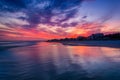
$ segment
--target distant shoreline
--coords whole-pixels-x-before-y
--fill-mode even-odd
[[[91,46],[95,47],[93,46],[103,47],[107,47],[120,48],[120,40],[111,40],[103,41],[105,40],[100,41],[92,40],[93,41],[89,41],[85,40],[87,41],[14,41],[10,42],[12,41],[4,42],[0,42],[0,50],[3,50],[11,48],[20,47],[33,45],[39,42],[46,42],[55,43],[53,42],[58,43],[60,43],[64,45],[73,46]]]
[[[38,41],[0,41],[0,50],[5,50],[11,48],[21,47],[28,46],[35,45]],[[39,42],[40,42],[41,41],[39,41]]]
[[[120,40],[109,40],[105,41],[107,40],[103,40],[99,41],[101,40],[95,41],[97,40],[94,40],[90,41],[51,41],[54,42],[62,43],[63,45],[76,46],[94,46],[105,47],[109,47],[120,48]]]

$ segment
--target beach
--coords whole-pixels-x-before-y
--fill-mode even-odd
[[[108,42],[102,41],[86,41],[72,42],[66,41],[68,42],[31,42],[28,41],[24,42],[7,42],[1,43],[0,48],[0,80],[120,80],[120,67],[119,69],[120,63],[120,49],[118,45],[116,45],[120,42],[110,41],[106,41]],[[113,45],[112,46],[112,47],[109,46]],[[104,42],[104,46],[103,44]]]
[[[65,45],[78,46],[92,46],[105,47],[111,47],[120,48],[120,40],[117,40],[113,41],[58,41],[61,43]]]

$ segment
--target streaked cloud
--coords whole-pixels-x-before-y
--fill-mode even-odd
[[[84,35],[86,36],[93,33],[106,32],[120,32],[120,23],[119,25],[120,18],[119,13],[120,15],[120,1],[118,0],[72,0],[0,0],[0,33],[2,38],[7,35],[15,38],[15,37],[19,36],[19,39],[21,36],[25,37],[25,36],[30,38],[34,36],[36,36],[33,38],[42,38],[49,39],[50,37],[53,38],[74,37],[75,37],[79,35]]]

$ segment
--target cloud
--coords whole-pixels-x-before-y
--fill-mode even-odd
[[[119,0],[117,3],[117,0],[113,1],[114,0],[77,0],[0,0],[0,30],[6,32],[0,32],[0,33],[5,34],[8,30],[8,34],[10,34],[9,30],[10,31],[14,31],[15,30],[17,32],[12,32],[11,34],[19,35],[23,34],[21,35],[25,34],[25,36],[32,36],[30,35],[37,37],[39,32],[40,37],[43,37],[42,34],[46,35],[49,35],[51,38],[50,34],[60,36],[65,36],[70,34],[72,35],[76,34],[79,35],[79,34],[83,35],[87,33],[91,34],[92,33],[97,33],[102,31],[100,30],[105,28],[106,32],[107,31],[105,27],[106,27],[105,24],[112,20],[116,14],[118,14],[117,19],[119,16],[119,12],[120,10],[117,10],[120,8],[119,4]],[[96,1],[94,2],[82,3],[85,1]],[[103,9],[103,2],[105,6]],[[108,27],[108,29],[111,29],[109,26]],[[29,32],[29,34],[27,33],[25,32]],[[49,36],[46,36],[46,37],[47,38]],[[111,21],[113,22],[115,20]],[[115,25],[118,26],[118,25],[119,24]],[[10,35],[13,36],[15,35]]]
[[[0,0],[0,10],[3,11],[10,11],[11,12],[20,10],[21,8],[25,8],[26,6],[23,0]]]
[[[76,15],[77,12],[80,7],[81,3],[85,0],[0,0],[0,11],[7,12],[23,12],[28,16],[26,17],[20,17],[17,19],[26,20],[29,22],[29,25],[25,25],[31,27],[35,27],[39,24],[43,24],[56,25],[63,26],[64,28],[65,24],[62,25],[61,23],[68,20],[72,18]],[[57,21],[55,22],[52,21],[52,18],[55,16],[59,16],[64,14],[65,15],[63,19],[63,17],[57,17]],[[66,23],[67,26],[69,26],[72,24],[70,23],[71,24]]]

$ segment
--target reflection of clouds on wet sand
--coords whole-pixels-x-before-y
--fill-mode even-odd
[[[68,46],[69,49],[70,47],[70,53],[71,51],[74,55],[73,59],[74,63],[81,65],[83,69],[85,69],[89,74],[90,75],[102,75],[103,73],[105,74],[109,74],[108,70],[109,71],[113,71],[114,68],[115,71],[113,72],[116,72],[118,67],[119,66],[115,66],[119,64],[120,63],[116,63],[114,60],[114,56],[112,59],[112,57],[111,55],[115,55],[117,57],[119,57],[120,53],[119,55],[120,49],[116,48],[118,49],[114,48],[98,47],[92,47],[88,46],[90,47],[84,46]],[[116,61],[119,62],[119,59]],[[110,56],[111,56],[111,58],[109,57]],[[107,52],[106,50],[107,48]],[[118,70],[120,70],[119,68]]]
[[[116,58],[110,58],[115,56],[119,56],[119,53],[120,49],[112,48],[99,47],[75,46],[71,46],[63,45],[59,43],[37,43],[36,45],[26,46],[14,48],[11,48],[7,50],[2,51],[0,55],[0,65],[5,67],[1,67],[0,70],[0,77],[3,76],[1,77],[5,76],[4,79],[14,80],[13,79],[24,80],[81,80],[79,79],[86,80],[93,80],[93,79],[97,80],[105,78],[110,80],[109,77],[112,73],[113,74],[112,76],[118,77],[120,74],[118,71],[119,70],[120,70],[118,66],[120,66],[119,61],[113,60]],[[116,73],[118,75],[113,75]]]
[[[105,48],[101,48],[104,52],[104,56],[108,57],[111,61],[116,62],[120,62],[120,49],[118,48],[111,48],[103,47]]]

